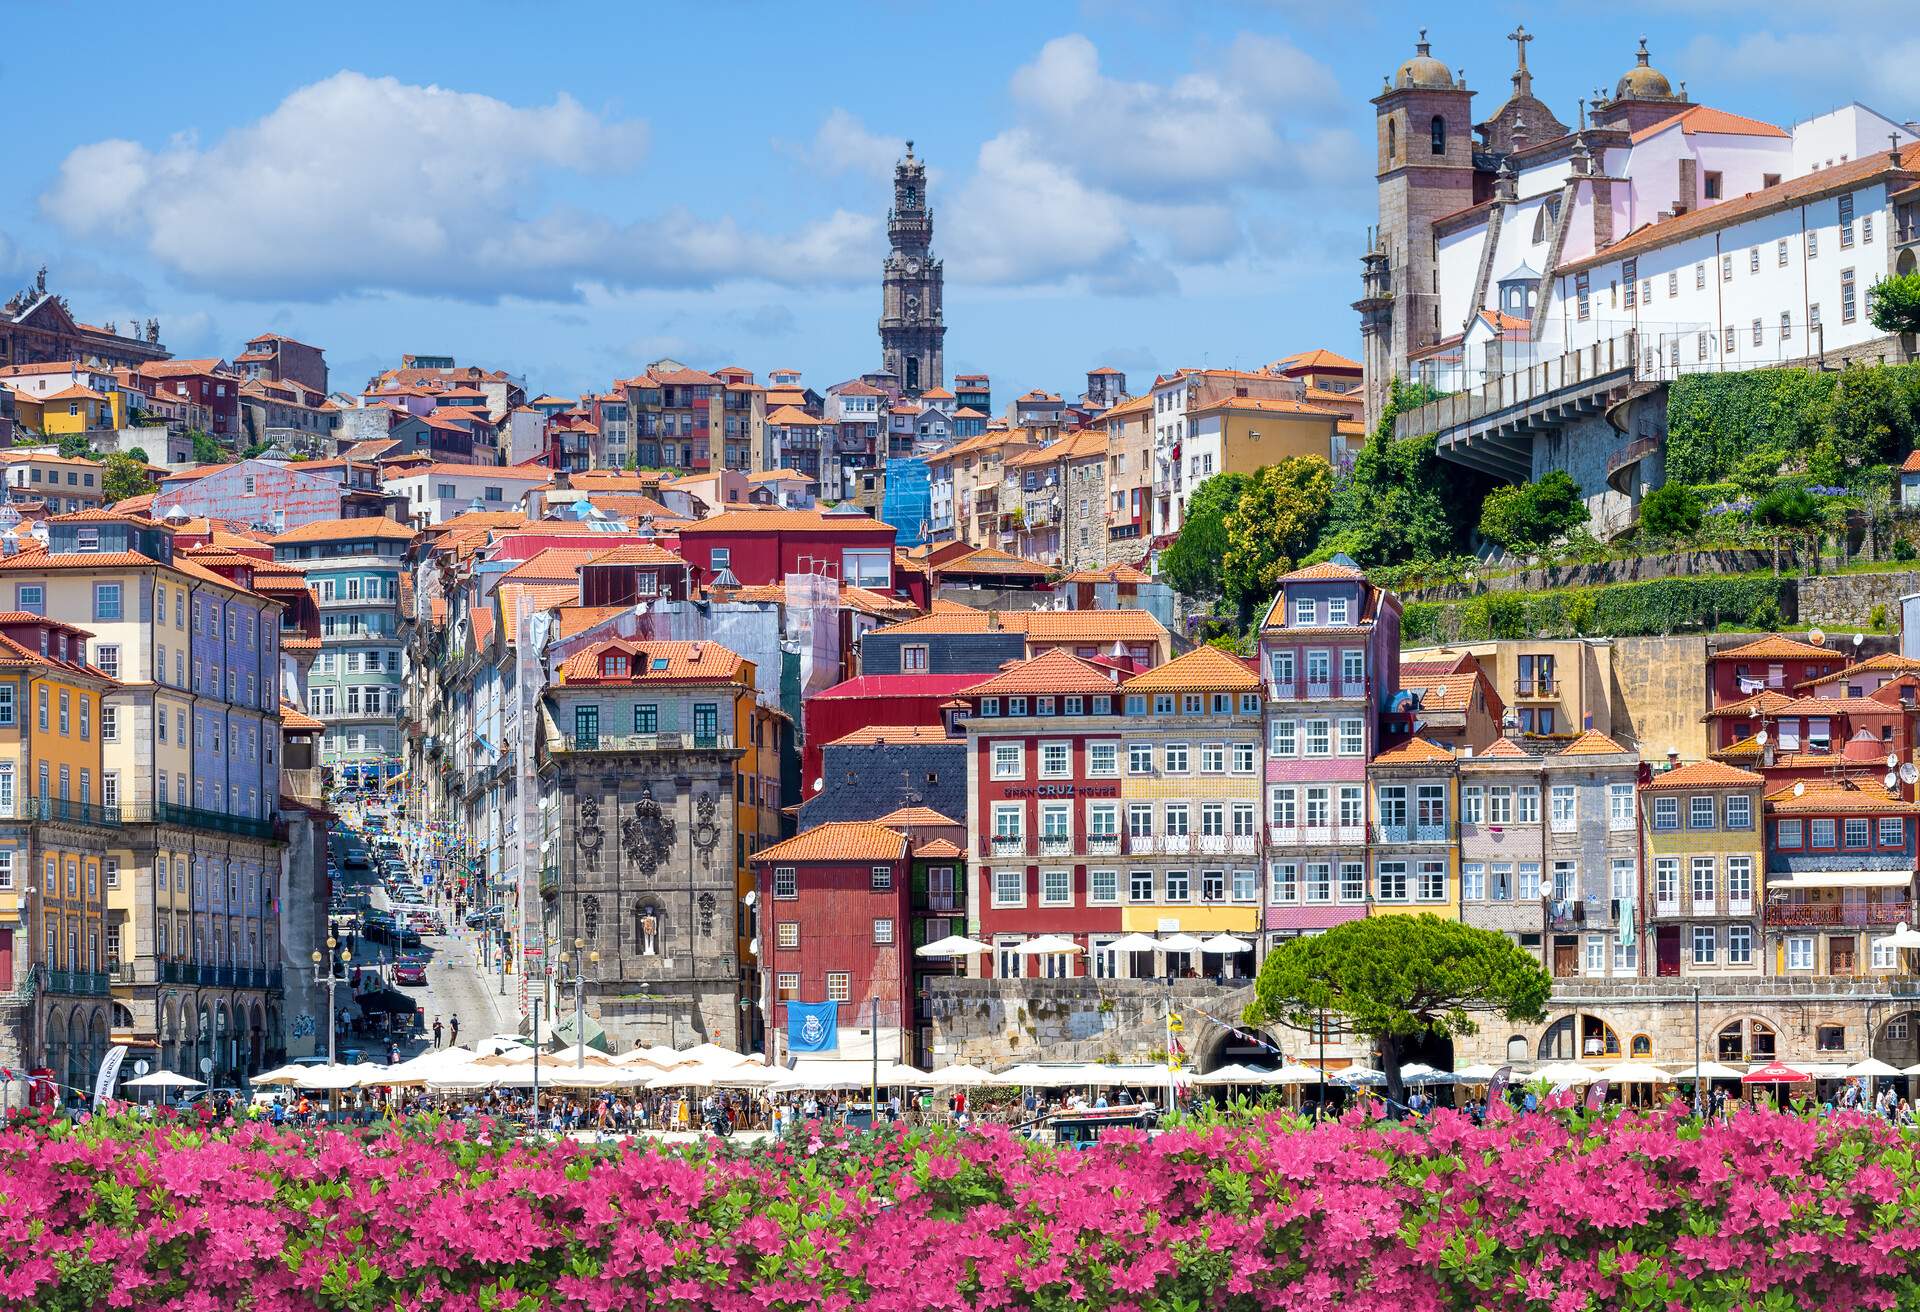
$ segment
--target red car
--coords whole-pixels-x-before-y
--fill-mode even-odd
[[[398,985],[424,986],[428,983],[424,964],[413,961],[402,961],[394,965],[392,972],[393,982]]]

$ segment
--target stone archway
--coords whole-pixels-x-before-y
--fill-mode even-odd
[[[1870,1052],[1872,1056],[1902,1070],[1920,1063],[1920,1011],[1908,1010],[1894,1013],[1879,1021],[1871,1037]]]
[[[41,1047],[41,1064],[55,1073],[55,1078],[60,1080],[64,1076],[68,1035],[66,1011],[58,1008],[50,1008],[45,1016]]]
[[[1782,1055],[1777,1024],[1773,1021],[1756,1017],[1736,1016],[1714,1026],[1703,1038],[1706,1059],[1723,1063],[1743,1061],[1763,1065]]]
[[[1602,1017],[1591,1012],[1583,1011],[1558,1018],[1543,1031],[1536,1047],[1535,1059],[1544,1063],[1576,1060],[1583,1057],[1597,1059],[1619,1059],[1624,1057],[1624,1050],[1619,1031]],[[1575,1034],[1576,1015],[1579,1027],[1578,1039]]]
[[[1227,1065],[1243,1065],[1257,1068],[1276,1067],[1281,1064],[1280,1054],[1272,1050],[1285,1047],[1283,1041],[1270,1032],[1247,1027],[1223,1028],[1202,1022],[1209,1033],[1194,1045],[1194,1071],[1203,1075]]]
[[[67,1045],[65,1077],[66,1093],[69,1097],[74,1091],[87,1089],[89,1083],[88,1044],[88,1028],[86,1019],[79,1008],[75,1007],[67,1015]]]

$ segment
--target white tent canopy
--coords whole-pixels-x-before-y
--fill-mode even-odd
[[[1731,1068],[1712,1061],[1703,1061],[1694,1066],[1677,1070],[1672,1073],[1675,1081],[1691,1083],[1700,1080],[1738,1080],[1741,1073]]]
[[[1413,1063],[1402,1067],[1401,1076],[1403,1084],[1420,1086],[1431,1085],[1449,1085],[1455,1083],[1454,1075],[1420,1063]]]
[[[1231,955],[1252,951],[1254,947],[1253,943],[1226,933],[1220,933],[1203,940],[1201,946],[1203,951],[1214,954]]]
[[[1674,1078],[1663,1069],[1638,1062],[1627,1062],[1600,1069],[1596,1074],[1614,1084],[1671,1084]]]
[[[1105,945],[1108,949],[1124,953],[1157,951],[1162,948],[1161,941],[1149,935],[1138,932],[1131,932]]]
[[[1582,1086],[1589,1084],[1602,1077],[1597,1069],[1569,1062],[1543,1065],[1525,1077],[1526,1084],[1545,1081],[1557,1087]]]
[[[1175,933],[1160,941],[1159,945],[1162,950],[1173,952],[1191,953],[1205,950],[1202,940],[1193,935],[1185,933]]]
[[[1070,938],[1052,934],[1045,934],[1019,944],[1015,951],[1021,955],[1050,955],[1077,954],[1085,951]]]
[[[124,1087],[180,1088],[193,1087],[205,1087],[202,1081],[164,1069],[126,1081]]]
[[[991,1071],[984,1068],[966,1064],[957,1064],[933,1070],[928,1077],[928,1084],[935,1088],[953,1088],[980,1087],[995,1084],[998,1078]]]
[[[983,954],[991,951],[990,945],[959,935],[950,935],[916,949],[916,956],[935,958],[950,958]]]
[[[1881,1060],[1870,1057],[1845,1068],[1845,1076],[1852,1077],[1898,1078],[1902,1076],[1902,1071]]]

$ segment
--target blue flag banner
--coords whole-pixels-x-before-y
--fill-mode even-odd
[[[838,1002],[812,1003],[787,1002],[788,1033],[788,1051],[795,1053],[811,1053],[837,1050]]]

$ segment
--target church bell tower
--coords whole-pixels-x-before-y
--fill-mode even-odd
[[[896,165],[893,203],[888,225],[890,248],[883,271],[883,304],[879,327],[883,369],[893,374],[909,397],[944,384],[943,266],[931,253],[932,211],[927,202],[925,163],[913,155],[913,143],[908,140],[906,154]]]

